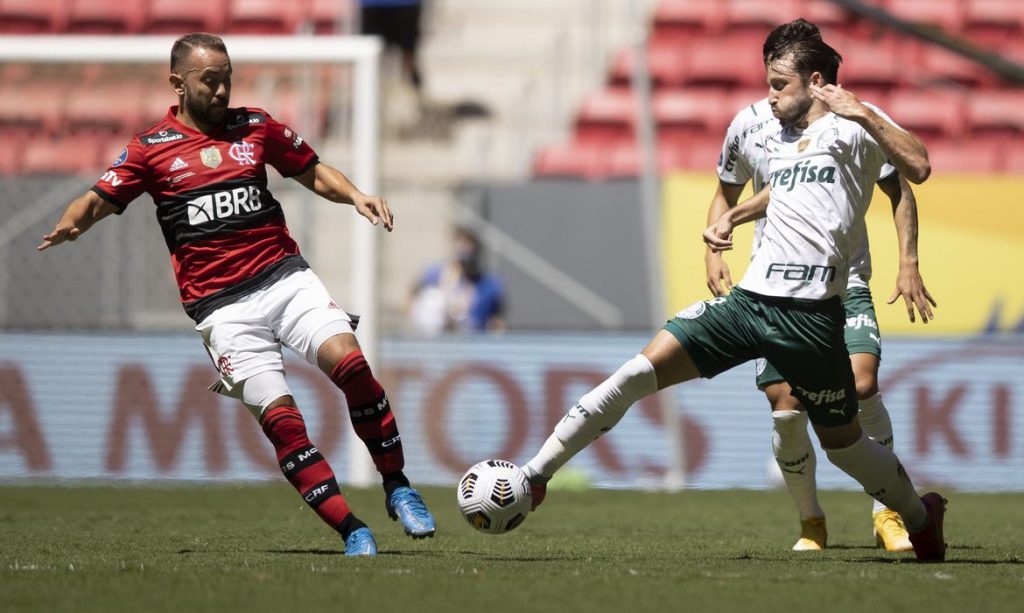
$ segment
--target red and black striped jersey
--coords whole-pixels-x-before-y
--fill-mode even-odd
[[[281,206],[268,190],[266,164],[274,167],[284,178],[300,175],[319,162],[316,153],[300,136],[259,108],[229,108],[222,127],[207,135],[176,120],[177,106],[172,106],[166,116],[152,127],[135,135],[92,190],[123,212],[126,206],[145,191],[153,198],[157,219],[164,234],[185,312],[197,322],[217,308],[275,280],[293,270],[308,267],[288,231]]]

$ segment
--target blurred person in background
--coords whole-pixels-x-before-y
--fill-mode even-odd
[[[827,524],[817,496],[815,454],[808,431],[807,411],[793,395],[791,387],[773,365],[760,358],[756,362],[756,386],[766,394],[772,410],[772,450],[786,486],[795,501],[800,518],[801,534],[793,549],[799,551],[823,550],[827,543]],[[846,313],[845,341],[854,371],[859,410],[858,419],[866,434],[874,441],[893,449],[894,439],[892,423],[877,386],[881,354],[881,336],[868,283],[871,276],[871,261],[866,228],[860,227],[850,234],[855,242],[844,308]],[[719,185],[708,212],[708,224],[712,224],[727,211],[736,206],[747,183],[751,180],[756,194],[768,183],[768,140],[782,129],[765,97],[738,111],[727,131],[717,169]],[[883,165],[877,184],[891,201],[900,249],[899,275],[889,305],[902,296],[911,322],[915,321],[915,306],[925,324],[933,317],[931,307],[936,304],[924,285],[918,266],[918,231],[916,202],[911,187],[890,164]],[[913,549],[900,516],[875,499],[872,510],[873,533],[878,545],[890,551],[909,551]],[[763,46],[763,60],[795,41],[822,38],[818,26],[799,18],[772,30]],[[731,287],[731,274],[721,252],[708,247],[706,255],[707,284],[714,297],[724,296]],[[758,250],[765,224],[764,217],[756,221],[752,254]]]
[[[366,446],[383,481],[386,512],[416,539],[434,535],[435,521],[405,475],[402,443],[387,395],[370,370],[353,332],[359,319],[342,311],[307,264],[287,229],[281,205],[267,189],[267,164],[329,201],[351,205],[372,223],[392,231],[394,218],[384,198],[363,194],[338,170],[322,162],[303,138],[259,108],[229,108],[232,67],[225,45],[218,36],[194,32],[177,39],[172,47],[169,81],[179,100],[162,119],[133,137],[119,157],[88,192],[73,201],[37,249],[42,250],[74,240],[107,215],[119,214],[142,193],[149,193],[168,248],[185,311],[193,319],[220,378],[210,389],[241,401],[258,420],[275,450],[282,473],[320,518],[343,537],[346,555],[377,555],[376,542],[368,527],[351,512],[328,462],[309,439],[305,423],[285,379],[281,345],[287,346],[326,374],[344,394],[354,429]]]
[[[446,332],[472,332],[499,331],[504,329],[505,294],[502,282],[497,276],[486,271],[481,242],[474,232],[463,226],[455,230],[453,241],[453,254],[451,259],[428,268],[420,278],[413,290],[409,316],[415,329],[422,334],[433,336]]]
[[[423,80],[420,68],[418,50],[421,37],[421,23],[423,7],[423,0],[359,0],[361,30],[364,35],[377,35],[382,37],[386,46],[396,47],[400,52],[403,73],[416,92],[418,98],[422,104]]]

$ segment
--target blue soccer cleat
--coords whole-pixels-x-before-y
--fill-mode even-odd
[[[413,488],[406,486],[401,486],[394,490],[386,500],[386,509],[389,516],[392,520],[400,520],[407,534],[415,538],[433,537],[436,531],[434,519],[425,504],[420,494]]]
[[[361,527],[351,533],[345,542],[346,547],[345,552],[346,556],[377,556],[377,546],[373,535],[367,527]]]

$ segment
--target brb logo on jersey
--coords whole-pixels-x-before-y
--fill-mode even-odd
[[[238,215],[243,212],[257,211],[262,207],[259,188],[253,186],[246,186],[204,195],[187,202],[188,212],[188,220],[190,225],[197,225],[218,219],[223,219]]]
[[[254,151],[254,147],[251,143],[241,140],[233,143],[229,149],[229,156],[238,162],[239,166],[255,166]]]

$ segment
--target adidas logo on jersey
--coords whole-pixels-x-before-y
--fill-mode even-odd
[[[178,156],[174,161],[169,168],[168,172],[175,172],[182,169],[189,167],[187,163]]]

